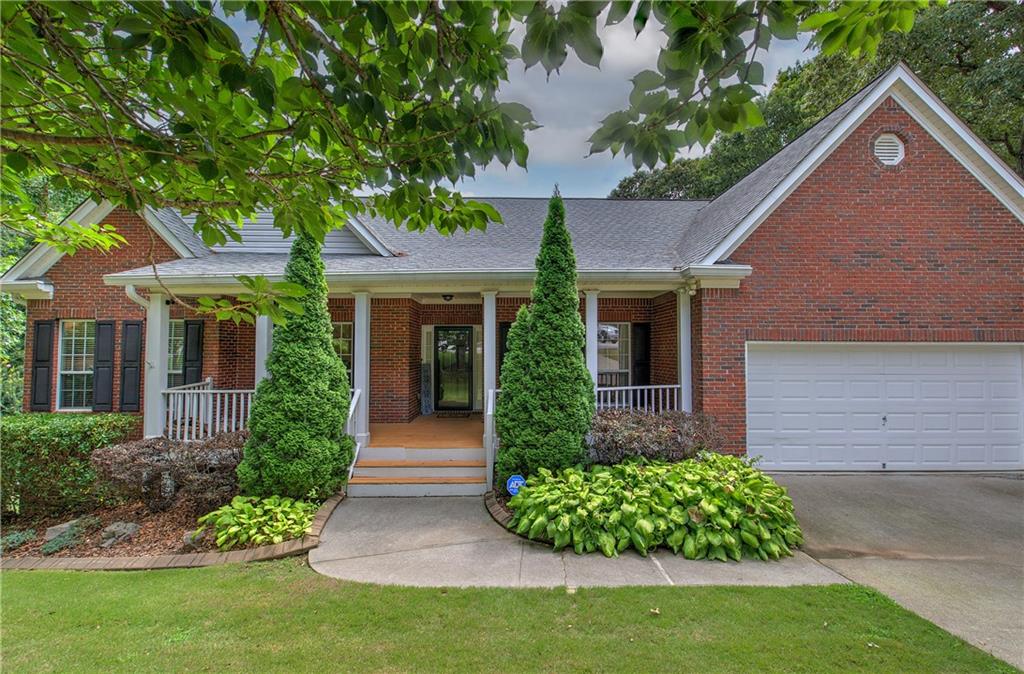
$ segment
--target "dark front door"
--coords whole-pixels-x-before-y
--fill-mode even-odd
[[[435,410],[467,410],[472,409],[473,350],[472,327],[457,327],[435,326],[434,331],[435,393]]]

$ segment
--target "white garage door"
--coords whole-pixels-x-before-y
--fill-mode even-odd
[[[749,456],[762,456],[762,467],[777,470],[1017,469],[1024,467],[1024,347],[1011,345],[851,344],[800,343],[747,343],[747,416]]]

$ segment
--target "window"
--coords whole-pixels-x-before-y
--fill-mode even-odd
[[[348,374],[350,385],[353,383],[353,375],[352,371],[353,363],[353,322],[335,322],[333,325],[333,338],[332,340],[335,350],[345,364]]]
[[[93,371],[95,347],[95,322],[91,320],[66,320],[61,322],[60,353],[59,358],[58,405],[59,409],[91,409],[93,404]]]
[[[167,387],[173,388],[184,384],[184,374],[183,370],[184,358],[185,328],[185,323],[183,319],[171,319],[169,323],[167,378]]]
[[[597,340],[598,354],[598,386],[604,387],[623,386],[631,385],[630,377],[631,365],[630,338],[630,322],[620,323],[599,323]]]

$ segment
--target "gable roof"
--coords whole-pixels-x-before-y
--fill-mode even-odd
[[[691,229],[683,233],[679,241],[680,254],[702,264],[713,264],[725,260],[788,195],[883,101],[891,96],[924,128],[1018,218],[1024,221],[1024,182],[923,84],[904,63],[900,63],[870,83],[744,178],[709,204],[701,213]]]
[[[397,229],[391,222],[380,218],[367,219],[363,225],[395,254],[391,257],[363,254],[323,255],[326,274],[425,273],[474,273],[532,272],[548,208],[548,198],[480,198],[500,211],[505,222],[489,226],[486,231],[457,232],[447,237],[434,230],[415,232]],[[603,272],[654,271],[675,273],[680,261],[672,242],[677,238],[681,227],[687,227],[707,201],[660,200],[640,201],[591,198],[565,198],[566,219],[573,241],[578,269],[582,272]],[[229,277],[242,273],[255,273],[280,277],[287,261],[287,253],[257,254],[241,249],[214,253],[208,256],[166,262],[157,266],[161,277]],[[126,282],[151,276],[149,266],[108,276],[113,281]]]

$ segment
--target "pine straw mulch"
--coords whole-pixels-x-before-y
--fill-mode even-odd
[[[97,509],[82,516],[92,515],[98,518],[102,524],[84,536],[79,544],[54,553],[50,557],[122,557],[153,556],[198,551],[194,549],[186,550],[183,541],[184,534],[197,528],[196,514],[191,503],[184,499],[178,499],[170,509],[157,513],[150,513],[140,500]],[[17,530],[34,529],[37,534],[36,539],[12,551],[4,553],[4,557],[15,558],[29,556],[43,556],[40,549],[44,542],[44,534],[47,527],[56,525],[74,518],[72,515],[56,518],[48,518],[27,522],[4,522],[4,534]],[[131,539],[106,548],[101,547],[101,532],[103,528],[116,521],[137,523],[141,528]],[[216,550],[211,540],[207,537],[197,545],[200,552]]]

